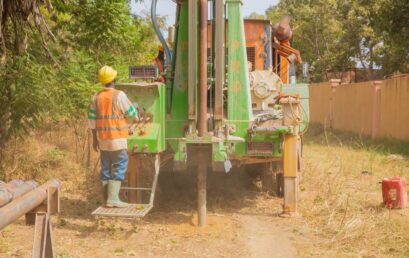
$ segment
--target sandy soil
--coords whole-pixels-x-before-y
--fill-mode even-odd
[[[282,200],[268,195],[261,190],[261,183],[239,170],[226,174],[210,173],[208,187],[208,226],[200,229],[196,225],[196,199],[195,176],[191,174],[161,174],[159,183],[158,196],[154,210],[143,220],[115,220],[109,219],[97,220],[91,217],[92,211],[101,204],[100,184],[98,179],[97,156],[93,153],[91,169],[86,169],[83,165],[87,159],[84,143],[63,129],[52,132],[46,132],[13,144],[8,148],[6,169],[9,173],[8,178],[35,179],[42,183],[49,178],[56,177],[62,180],[61,215],[53,217],[53,223],[57,253],[59,258],[80,257],[408,257],[409,249],[409,210],[388,210],[383,207],[380,181],[385,177],[400,175],[406,177],[409,173],[409,160],[408,145],[403,143],[375,142],[366,142],[360,139],[324,134],[309,137],[306,141],[303,162],[303,175],[300,187],[299,209],[302,219],[282,219],[277,216],[281,211]],[[30,257],[33,237],[33,228],[25,225],[22,219],[0,231],[0,257]]]
[[[292,221],[277,217],[281,209],[281,200],[269,196],[259,190],[259,184],[242,172],[231,174],[211,174],[208,195],[208,226],[200,229],[196,225],[194,176],[188,174],[162,175],[156,208],[145,218],[141,220],[105,219],[94,220],[89,214],[99,205],[99,194],[97,181],[85,181],[76,188],[67,189],[63,192],[61,214],[53,219],[55,239],[58,257],[221,257],[295,257],[297,252],[294,243],[297,236],[293,229],[295,225]],[[2,232],[0,250],[0,257],[30,257],[33,228],[24,224],[22,219]]]

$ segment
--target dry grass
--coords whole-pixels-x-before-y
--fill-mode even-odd
[[[3,151],[3,166],[4,172],[2,176],[5,182],[16,178],[27,180],[34,179],[41,183],[46,181],[51,178],[58,178],[64,182],[63,186],[63,190],[76,189],[85,182],[89,175],[97,177],[96,165],[97,159],[97,155],[89,150],[89,146],[88,131],[85,123],[76,121],[75,124],[68,124],[64,123],[54,124],[49,124],[46,129],[33,132],[23,139],[19,138],[11,140]]]
[[[197,231],[192,222],[196,203],[193,179],[183,176],[182,180],[163,177],[158,208],[144,222],[116,221],[109,220],[97,222],[90,219],[89,213],[98,205],[100,193],[96,161],[97,157],[93,152],[88,169],[87,133],[77,123],[75,127],[59,124],[50,129],[35,133],[23,140],[11,141],[5,152],[6,181],[14,178],[33,179],[43,182],[54,177],[63,180],[62,214],[54,219],[59,257],[83,257],[96,250],[101,254],[118,254],[126,251],[160,256],[171,251],[185,256],[197,254],[204,243],[209,247],[207,251],[209,255],[228,249],[231,255],[246,257],[246,253],[236,234],[240,227],[233,214],[247,214],[275,216],[280,210],[281,200],[269,198],[257,189],[245,175],[221,175],[213,178],[218,182],[209,182],[209,211],[214,217],[214,225],[207,231]],[[308,257],[409,257],[409,210],[389,210],[382,207],[381,187],[379,183],[383,177],[398,175],[405,176],[409,174],[409,145],[390,142],[374,143],[344,135],[340,137],[332,134],[317,134],[313,132],[306,139],[304,151],[304,168],[301,189],[300,210],[303,216],[303,220],[288,222],[294,234],[298,255]],[[31,233],[21,222],[0,233],[0,252],[13,255],[19,252],[29,255]],[[128,251],[126,243],[131,241],[141,249]]]
[[[382,197],[380,181],[385,177],[394,176],[409,176],[409,157],[387,151],[393,147],[378,145],[358,138],[345,135],[341,138],[331,133],[323,133],[307,137],[304,155],[304,174],[301,189],[301,208],[306,227],[313,233],[315,245],[308,247],[308,257],[409,257],[409,210],[388,210],[381,205]]]
[[[158,205],[143,221],[113,219],[95,220],[89,215],[99,204],[101,196],[97,155],[92,151],[91,166],[87,168],[87,135],[85,130],[78,130],[79,126],[60,124],[45,130],[36,132],[26,138],[10,142],[4,151],[5,159],[5,181],[17,178],[26,179],[34,179],[41,183],[51,178],[58,178],[62,180],[61,212],[59,216],[52,216],[58,257],[166,257],[195,257],[199,256],[210,257],[217,253],[227,257],[249,257],[242,243],[242,237],[238,232],[241,226],[239,219],[232,214],[257,203],[252,212],[273,212],[278,208],[258,202],[264,198],[242,173],[237,176],[222,174],[212,177],[215,182],[209,182],[209,216],[208,221],[210,226],[202,230],[196,227],[195,209],[196,205],[195,180],[187,174],[179,174],[174,176],[163,174],[161,178]],[[0,257],[29,257],[32,238],[32,228],[25,226],[22,219],[9,226],[9,232],[0,231]]]

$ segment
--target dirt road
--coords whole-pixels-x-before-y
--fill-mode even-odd
[[[239,217],[242,224],[244,237],[243,238],[243,242],[250,254],[250,257],[265,258],[269,257],[286,258],[290,258],[295,257],[296,251],[292,243],[294,235],[289,230],[286,222],[284,222],[281,218],[277,218],[265,216],[260,216],[240,215]]]

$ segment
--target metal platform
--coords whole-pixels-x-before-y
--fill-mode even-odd
[[[126,208],[107,208],[103,206],[101,206],[95,210],[92,214],[93,216],[98,217],[112,217],[133,218],[141,218],[145,216],[153,207],[153,205],[149,204],[132,204],[132,205]]]
[[[94,211],[92,215],[96,217],[111,217],[134,218],[141,218],[145,216],[149,213],[153,207],[158,180],[160,164],[159,163],[159,155],[156,153],[153,164],[154,170],[154,175],[152,184],[152,188],[147,188],[121,187],[121,190],[142,191],[146,191],[150,192],[149,203],[135,203],[129,202],[132,204],[126,208],[109,208],[101,206]],[[138,200],[134,202],[139,202]]]

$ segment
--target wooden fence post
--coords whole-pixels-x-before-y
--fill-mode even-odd
[[[340,84],[341,83],[341,79],[331,79],[330,81],[331,93],[329,103],[329,126],[331,130],[334,129],[333,126],[333,118],[334,120],[333,114],[334,106],[333,108],[334,102],[334,97],[336,90],[336,89]]]
[[[372,112],[373,110],[372,117],[372,127],[371,138],[374,139],[378,137],[379,136],[380,126],[380,118],[381,120],[380,113],[381,97],[382,81],[373,81],[374,87],[373,101],[373,105]]]

